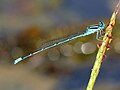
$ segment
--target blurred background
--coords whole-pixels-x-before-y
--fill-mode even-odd
[[[29,58],[23,61],[16,65],[13,65],[13,62],[16,58],[27,55],[30,53],[40,49],[42,43],[46,41],[66,35],[79,31],[80,32],[84,32],[89,25],[96,24],[100,21],[104,21],[106,25],[107,25],[114,9],[116,4],[117,4],[118,0],[0,0],[0,73],[0,90],[85,90],[88,82],[92,67],[94,63],[98,48],[96,46],[98,42],[95,38],[95,34],[80,38],[58,46],[40,53]],[[106,53],[106,57],[103,61],[102,67],[98,78],[94,90],[120,90],[120,71],[119,73],[120,65],[120,13],[117,18],[117,22],[114,29],[113,34],[112,48]]]

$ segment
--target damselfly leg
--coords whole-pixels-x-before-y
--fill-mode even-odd
[[[104,32],[103,30],[99,30],[98,32],[97,30],[96,39],[99,41],[104,41],[102,40]]]

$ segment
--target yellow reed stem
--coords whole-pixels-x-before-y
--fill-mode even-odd
[[[105,31],[105,35],[104,35],[102,43],[100,47],[99,48],[96,58],[96,60],[93,67],[91,75],[89,80],[88,85],[86,89],[87,90],[93,90],[94,85],[97,77],[99,73],[102,61],[104,57],[105,53],[106,52],[108,48],[107,47],[109,43],[110,45],[112,38],[112,31],[113,27],[115,24],[116,17],[118,13],[119,9],[119,5],[120,1],[119,1],[116,7],[114,12],[113,13],[109,23]]]

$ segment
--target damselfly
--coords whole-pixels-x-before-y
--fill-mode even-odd
[[[21,57],[13,61],[15,62],[12,63],[16,64],[23,60],[36,54],[43,51],[51,48],[59,45],[72,40],[77,38],[86,36],[92,34],[96,32],[97,34],[96,35],[96,39],[98,39],[98,33],[99,35],[99,32],[101,37],[104,27],[105,29],[105,24],[103,22],[99,22],[99,24],[90,26],[88,26],[86,31],[85,32],[81,34],[80,32],[77,32],[66,36],[51,40],[44,43],[42,45],[40,49],[34,52],[29,54],[29,55]]]

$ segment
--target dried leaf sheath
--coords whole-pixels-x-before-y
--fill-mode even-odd
[[[107,47],[109,43],[110,45],[112,38],[112,31],[114,24],[115,26],[116,15],[118,14],[119,8],[119,6],[120,0],[116,7],[114,12],[113,13],[109,23],[106,29],[105,34],[103,38],[103,40],[101,46],[99,48],[98,53],[96,57],[96,60],[93,67],[89,82],[88,83],[87,89],[85,90],[93,90],[94,85],[97,77],[98,76],[102,61],[104,57],[106,50],[107,52]]]

